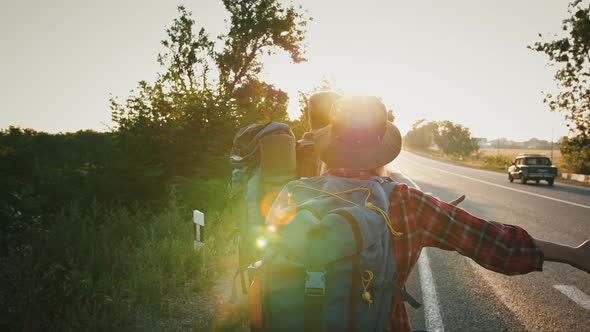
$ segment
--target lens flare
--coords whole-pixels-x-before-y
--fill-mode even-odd
[[[266,220],[270,225],[279,226],[283,226],[289,224],[293,219],[296,213],[296,210],[295,206],[291,205],[289,201],[290,195],[279,196],[279,193],[275,192],[271,192],[264,197],[261,202],[261,211]]]
[[[270,192],[262,198],[260,207],[263,218],[267,218],[269,212],[272,206],[279,194],[279,192]]]
[[[288,206],[280,207],[278,206],[271,210],[269,215],[267,219],[268,223],[275,226],[275,227],[288,225],[294,218],[297,210],[294,206]]]
[[[263,237],[259,237],[256,241],[256,246],[260,249],[262,249],[266,247],[267,243],[267,239]]]

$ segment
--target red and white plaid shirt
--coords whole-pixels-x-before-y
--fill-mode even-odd
[[[490,270],[509,275],[523,274],[534,271],[541,271],[544,259],[542,251],[536,246],[531,236],[522,228],[481,219],[470,214],[464,210],[444,202],[415,188],[410,188],[405,184],[398,184],[390,195],[389,215],[395,230],[403,234],[398,237],[394,237],[392,242],[396,258],[398,278],[397,283],[398,287],[403,287],[418,258],[423,247],[433,247],[457,252],[472,259],[480,265]],[[411,331],[411,324],[404,304],[396,293],[392,299],[392,310],[389,316],[389,328],[390,332]],[[362,179],[368,179],[375,175],[365,171],[353,171],[345,169],[331,169],[325,175]]]

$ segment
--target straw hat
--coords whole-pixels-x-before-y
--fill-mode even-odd
[[[368,97],[352,97],[342,98],[334,102],[330,115],[330,125],[318,130],[314,136],[314,148],[319,158],[331,168],[347,168],[357,170],[371,170],[385,165],[394,160],[400,154],[402,138],[398,128],[388,120],[386,107],[378,98],[370,96]]]

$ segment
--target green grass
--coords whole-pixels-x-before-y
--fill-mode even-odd
[[[204,291],[214,283],[214,279],[206,276],[219,258],[227,256],[233,248],[231,244],[232,218],[226,214],[198,206],[210,200],[194,201],[194,206],[178,203],[179,199],[172,195],[166,207],[156,211],[148,206],[136,205],[131,207],[119,205],[103,206],[97,203],[83,210],[75,205],[64,208],[60,214],[40,220],[15,213],[8,221],[11,232],[2,235],[3,243],[7,243],[0,257],[3,268],[0,274],[2,281],[0,312],[0,330],[58,330],[62,331],[83,330],[128,330],[142,325],[145,321],[168,315],[176,297]],[[207,235],[208,244],[202,253],[194,250],[192,208],[206,209]],[[200,195],[222,199],[225,194],[225,179],[207,181],[210,187],[222,189]]]
[[[510,165],[512,161],[509,156],[501,155],[496,156],[488,155],[481,156],[477,159],[474,155],[469,157],[453,156],[447,155],[439,151],[427,150],[428,151],[411,149],[404,147],[404,149],[413,153],[427,157],[433,158],[469,167],[485,169],[503,173],[506,169],[506,165]]]

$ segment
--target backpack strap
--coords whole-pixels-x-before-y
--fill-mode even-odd
[[[356,248],[355,254],[352,258],[351,289],[349,296],[349,309],[351,313],[355,313],[356,311],[357,298],[358,294],[356,291],[360,288],[360,285],[358,276],[361,274],[360,269],[360,257],[359,255],[363,247],[363,241],[358,223],[355,220],[351,214],[344,210],[341,210],[337,213],[342,216],[350,225],[355,240]],[[357,318],[355,314],[350,314],[349,317],[349,331],[352,332],[356,330]]]
[[[305,331],[323,331],[323,310],[325,289],[326,273],[324,267],[315,267],[306,269],[305,293],[304,304],[304,321]],[[357,318],[355,314],[356,308],[359,285],[360,265],[360,259],[359,254],[363,247],[363,242],[359,227],[353,216],[345,210],[340,210],[336,212],[349,223],[355,240],[356,248],[355,255],[350,257],[352,266],[351,281],[351,285],[349,297],[349,309],[351,313],[348,318],[349,331],[352,332],[356,331]]]
[[[393,292],[399,294],[402,301],[407,303],[411,305],[415,309],[421,308],[421,303],[418,302],[412,295],[408,293],[406,289],[395,286],[395,281],[397,278],[397,273],[393,277],[392,284]],[[386,194],[389,195],[393,190],[398,183],[392,178],[388,176],[382,177],[374,177],[371,179],[381,184]]]
[[[324,300],[326,285],[326,270],[322,267],[306,268],[305,290],[304,307],[304,323],[305,331],[318,332],[323,331],[323,314]]]
[[[400,294],[401,300],[411,305],[414,309],[418,309],[420,308],[422,304],[417,301],[405,288],[401,288],[394,285],[393,288],[393,292],[396,293]]]

